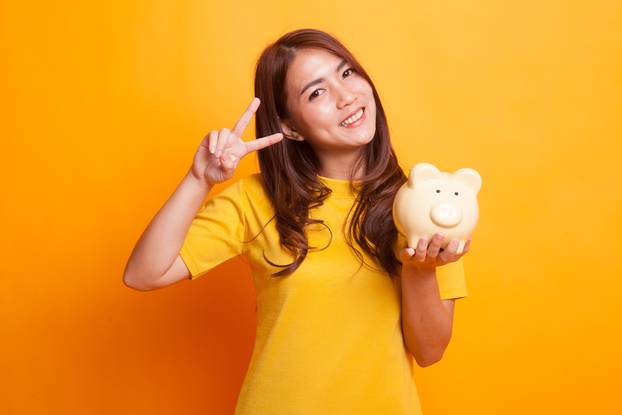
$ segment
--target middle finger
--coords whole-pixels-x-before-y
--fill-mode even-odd
[[[255,96],[232,130],[232,132],[241,138],[243,133],[251,119],[254,114],[258,108],[260,104],[260,99]]]
[[[451,240],[447,247],[439,256],[440,259],[447,262],[452,262],[456,256],[456,252],[458,247],[459,241],[455,239],[451,239]]]
[[[440,250],[441,243],[443,239],[443,235],[440,233],[436,233],[433,238],[428,248],[427,256],[432,258],[436,258]]]

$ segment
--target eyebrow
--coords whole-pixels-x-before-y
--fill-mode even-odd
[[[301,95],[310,87],[314,85],[322,82],[326,80],[323,78],[319,78],[307,84],[302,90],[300,94]],[[337,72],[347,63],[347,59],[342,59],[342,60],[335,70],[335,72]]]

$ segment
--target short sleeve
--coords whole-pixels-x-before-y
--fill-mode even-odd
[[[456,261],[440,266],[436,268],[436,275],[441,299],[461,298],[468,296],[465,278],[463,256]]]
[[[195,216],[188,230],[179,253],[191,274],[190,280],[194,280],[216,266],[235,256],[240,255],[243,251],[243,238],[245,226],[245,218],[243,206],[243,180],[238,180],[210,198],[199,210]]]

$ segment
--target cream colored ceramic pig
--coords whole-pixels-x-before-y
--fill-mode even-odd
[[[452,239],[459,239],[458,253],[462,253],[466,242],[474,229],[478,220],[479,210],[477,199],[477,194],[481,188],[482,180],[478,172],[470,168],[462,168],[452,173],[442,172],[436,167],[429,163],[418,163],[411,169],[408,180],[398,191],[395,197],[392,214],[397,230],[406,237],[409,247],[416,248],[420,238],[425,236],[429,241],[438,231],[445,236],[440,246],[445,249]]]

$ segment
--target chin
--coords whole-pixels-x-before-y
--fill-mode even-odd
[[[359,139],[355,141],[356,145],[356,147],[360,147],[364,146],[368,144],[373,140],[374,136],[374,134],[371,134],[370,136],[360,139]]]
[[[374,137],[375,133],[375,129],[372,131],[368,132],[366,136],[361,140],[366,144],[372,141]]]
[[[365,144],[365,145],[370,143],[373,139],[374,137],[373,133],[363,144]]]

